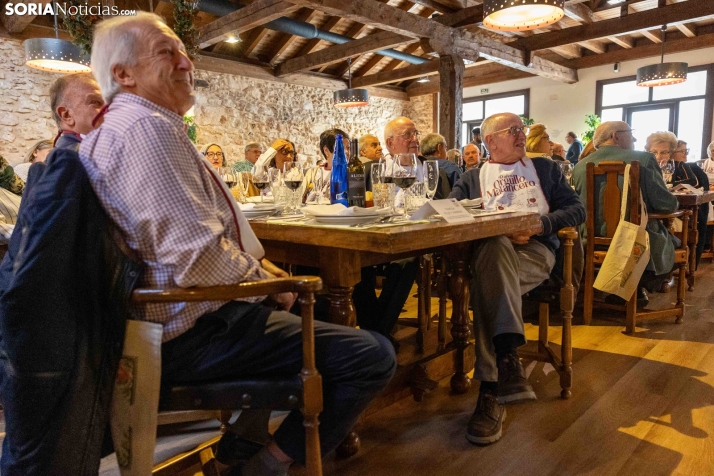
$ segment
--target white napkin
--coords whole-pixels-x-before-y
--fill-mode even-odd
[[[255,203],[260,204],[261,202],[261,197],[259,196],[254,196],[252,197],[248,197],[247,200],[250,203]],[[266,203],[270,203],[274,202],[274,197],[270,196],[264,196],[262,201]]]
[[[350,207],[348,208],[341,204],[333,204],[331,205],[310,205],[303,208],[303,214],[311,216],[358,216],[380,214],[383,212],[374,208]]]
[[[467,207],[474,207],[482,205],[483,199],[479,197],[480,198],[470,199],[466,199],[462,200],[459,202],[462,206]]]

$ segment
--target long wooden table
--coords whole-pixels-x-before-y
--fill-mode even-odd
[[[689,221],[690,227],[688,238],[689,258],[687,279],[688,291],[694,291],[696,263],[696,250],[699,238],[698,229],[698,210],[701,205],[705,205],[714,200],[714,191],[704,191],[704,194],[695,194],[675,193],[673,194],[677,199],[681,208],[692,210],[692,216]]]

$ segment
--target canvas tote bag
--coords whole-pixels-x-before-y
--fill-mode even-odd
[[[161,374],[161,350],[163,326],[160,324],[135,320],[127,320],[126,333],[122,358],[119,365],[114,388],[110,418],[112,438],[120,471],[122,476],[143,476],[150,475],[153,468]]]
[[[619,222],[606,256],[594,283],[594,288],[607,293],[616,295],[628,301],[636,290],[639,281],[649,261],[650,255],[649,237],[646,228],[648,220],[647,210],[640,193],[641,220],[639,225],[628,222],[625,218],[627,209],[630,174],[630,164],[625,167],[623,191],[621,201],[621,214]]]

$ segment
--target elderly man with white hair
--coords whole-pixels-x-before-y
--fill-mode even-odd
[[[139,12],[136,16],[115,17],[98,24],[94,34],[92,66],[108,108],[102,126],[88,135],[80,147],[80,158],[101,204],[121,232],[127,244],[145,264],[140,285],[152,287],[216,286],[263,279],[284,273],[263,259],[264,251],[224,184],[194,147],[185,133],[182,116],[194,104],[193,66],[180,39],[157,15]],[[302,363],[301,318],[286,312],[294,302],[295,294],[287,293],[241,301],[138,305],[130,309],[134,318],[163,324],[162,381],[172,384],[298,374]],[[320,433],[323,455],[335,448],[351,429],[361,412],[389,381],[395,369],[395,356],[388,340],[374,333],[316,321],[315,326],[317,365],[323,379],[324,409],[320,416]],[[292,411],[264,447],[236,444],[237,435],[227,432],[218,446],[218,459],[226,463],[243,459],[242,475],[286,475],[291,461],[305,461],[305,435],[300,411]]]
[[[639,160],[640,168],[640,189],[649,214],[668,214],[674,212],[678,207],[677,199],[667,190],[658,161],[652,153],[633,150],[636,140],[628,123],[620,121],[604,122],[596,129],[593,140],[596,151],[584,159],[579,161],[573,170],[573,183],[582,200],[586,200],[588,190],[586,186],[586,164],[591,163],[598,164],[604,161],[621,161],[627,164]],[[665,226],[660,220],[649,220],[646,228],[649,235],[651,251],[650,260],[645,273],[641,279],[638,291],[638,305],[644,307],[648,301],[645,289],[651,292],[658,288],[673,267],[675,242]],[[657,143],[657,153],[667,160],[676,147],[676,137],[665,134],[651,138],[652,147]],[[602,207],[599,207],[594,218],[596,227],[604,237],[605,233]],[[600,196],[605,183],[604,177],[598,179],[596,196]],[[621,298],[612,295],[612,301],[621,302]]]
[[[540,214],[539,226],[507,236],[494,237],[476,242],[470,267],[472,275],[470,295],[473,310],[476,358],[474,378],[481,381],[477,406],[467,426],[467,439],[476,444],[489,444],[501,439],[505,411],[503,404],[535,399],[536,395],[527,379],[516,349],[526,343],[521,308],[521,296],[548,279],[556,261],[556,252],[559,247],[557,232],[562,228],[576,226],[585,221],[585,208],[564,177],[558,164],[546,157],[528,158],[525,147],[528,129],[517,114],[503,113],[490,116],[481,124],[481,132],[490,154],[489,161],[464,173],[449,197],[460,199],[482,198],[485,210],[506,210],[536,212]]]
[[[421,152],[428,159],[433,159],[437,161],[440,172],[444,171],[449,183],[451,189],[456,183],[459,179],[462,173],[459,167],[452,161],[448,160],[448,152],[446,140],[443,136],[437,133],[429,133],[424,136],[420,143]]]

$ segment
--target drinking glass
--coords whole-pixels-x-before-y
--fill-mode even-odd
[[[438,186],[439,172],[438,161],[436,160],[430,159],[423,162],[424,170],[424,184],[426,195],[430,201],[433,199],[436,193]]]
[[[405,205],[409,214],[417,210],[425,203],[429,200],[426,195],[427,181],[423,182],[415,182],[409,189],[405,191]]]
[[[565,163],[561,164],[561,169],[564,176],[569,184],[571,183],[571,180],[573,172],[573,165],[570,163]]]
[[[237,183],[238,179],[235,170],[231,167],[220,167],[218,170],[219,175],[230,191]]]
[[[263,191],[270,183],[269,179],[268,170],[263,167],[259,168],[254,166],[252,173],[252,177],[251,178],[254,186],[260,191],[261,203],[264,203],[264,198]]]
[[[292,191],[292,214],[298,214],[296,192],[301,186],[304,178],[304,174],[300,164],[293,162],[286,162],[283,166],[283,183],[288,189]]]
[[[239,189],[240,187],[240,192],[241,202],[245,204],[248,200],[248,194],[250,189],[251,181],[251,174],[248,172],[240,172],[237,174]]]
[[[669,184],[671,182],[675,169],[673,161],[662,161],[660,164],[665,184]]]
[[[403,210],[403,218],[407,219],[406,191],[416,181],[418,168],[417,163],[417,158],[415,154],[408,153],[406,154],[396,154],[391,162],[387,165],[387,169],[385,173],[385,183],[389,177],[395,185],[404,191],[405,199]]]
[[[370,169],[371,183],[374,205],[377,209],[390,208],[390,213],[394,213],[394,183],[385,183],[385,176],[386,164],[380,160],[380,162],[372,164]]]

